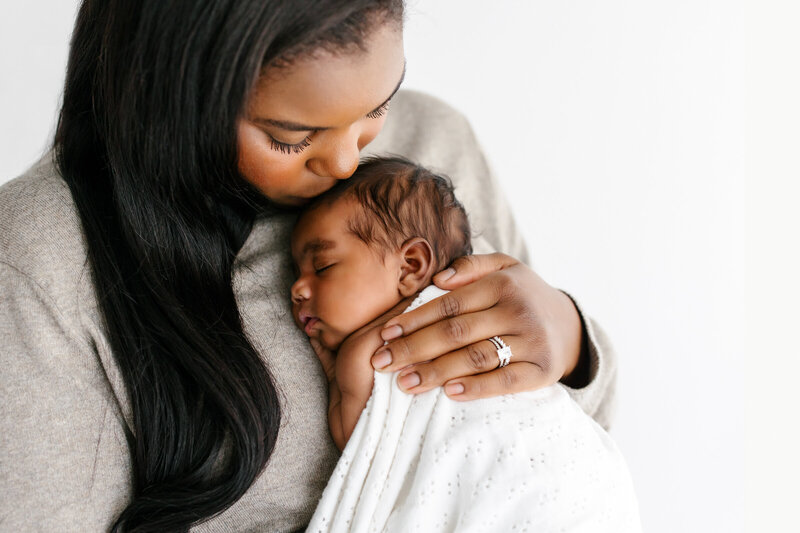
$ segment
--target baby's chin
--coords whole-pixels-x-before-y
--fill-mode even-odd
[[[326,329],[327,330],[320,331],[317,339],[323,347],[334,352],[338,351],[339,348],[346,337],[346,335],[344,335],[330,331]]]

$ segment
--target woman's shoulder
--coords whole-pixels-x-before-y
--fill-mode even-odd
[[[411,89],[404,89],[397,92],[392,100],[391,108],[395,118],[409,120],[419,123],[440,123],[445,122],[465,124],[466,120],[463,114],[447,102],[431,94]]]
[[[57,300],[60,293],[70,297],[66,300],[74,302],[76,288],[85,272],[87,254],[79,217],[68,186],[56,169],[52,153],[48,153],[23,174],[0,187],[0,263],[6,270],[30,280]]]

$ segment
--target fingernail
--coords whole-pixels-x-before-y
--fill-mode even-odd
[[[465,389],[463,383],[448,383],[445,387],[445,393],[449,396],[457,395],[463,393]]]
[[[398,379],[398,385],[403,389],[409,389],[418,385],[422,382],[419,374],[415,372],[411,372],[411,373],[399,376]]]
[[[397,325],[393,325],[388,327],[387,327],[381,331],[381,338],[385,341],[389,341],[399,337],[403,335],[403,331],[401,326]]]
[[[381,349],[377,354],[373,356],[372,360],[372,364],[375,369],[381,369],[391,364],[392,360],[391,353],[385,349]]]
[[[449,268],[445,270],[436,275],[437,281],[442,282],[444,282],[451,278],[456,272],[454,268]]]

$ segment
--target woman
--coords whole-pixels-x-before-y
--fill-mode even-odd
[[[305,527],[338,456],[327,431],[325,379],[314,354],[292,324],[287,295],[292,280],[287,245],[295,207],[350,176],[364,152],[396,152],[450,173],[481,237],[475,251],[500,250],[525,260],[523,245],[466,122],[449,108],[418,94],[395,94],[404,72],[401,0],[303,1],[146,1],[84,0],[76,23],[54,153],[0,191],[1,353],[3,369],[3,526],[13,530],[244,530],[292,531]],[[605,426],[613,390],[613,362],[589,322],[583,323],[571,300],[504,255],[485,255],[458,262],[436,280],[445,289],[455,289],[451,308],[398,316],[382,334],[391,343],[372,362],[387,371],[433,358],[433,363],[415,366],[422,389],[445,384],[450,397],[466,400],[536,388],[563,379],[586,410]],[[510,344],[515,361],[501,370],[486,338],[469,332],[476,320]]]

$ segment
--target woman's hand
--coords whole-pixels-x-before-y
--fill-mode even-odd
[[[569,297],[546,283],[527,266],[504,254],[462,256],[451,267],[433,277],[436,285],[451,292],[408,313],[387,320],[380,334],[389,344],[379,349],[372,358],[373,367],[381,371],[403,370],[398,377],[398,386],[411,393],[420,393],[441,385],[452,399],[469,400],[531,390],[550,385],[570,375],[578,365],[582,342],[582,327],[577,310]],[[498,335],[512,349],[513,357],[507,366],[500,368],[497,348],[487,339]]]

